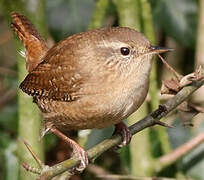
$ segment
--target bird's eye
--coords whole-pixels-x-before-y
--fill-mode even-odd
[[[130,49],[126,47],[122,47],[120,50],[122,55],[126,56],[129,55],[130,51]]]

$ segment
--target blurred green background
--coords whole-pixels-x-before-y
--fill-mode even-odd
[[[26,75],[25,64],[25,60],[18,54],[24,49],[20,41],[12,32],[9,26],[11,20],[10,13],[14,11],[19,12],[28,17],[47,41],[50,47],[55,43],[72,34],[96,28],[108,26],[127,26],[135,29],[143,33],[153,44],[174,48],[173,52],[164,55],[166,61],[180,73],[184,75],[193,72],[198,65],[204,65],[204,1],[194,0],[46,0],[0,0],[0,180],[31,180],[36,178],[36,176],[25,171],[21,166],[22,161],[37,166],[33,160],[22,142],[23,139],[27,141],[42,160],[44,159],[46,164],[51,165],[55,164],[66,159],[70,156],[70,151],[66,144],[50,134],[46,135],[43,139],[39,141],[39,136],[41,125],[41,116],[36,106],[32,103],[32,99],[18,90],[19,84]],[[70,178],[73,180],[90,179],[98,179],[97,177],[103,175],[102,179],[111,179],[105,175],[114,174],[119,175],[114,179],[130,179],[130,177],[125,177],[122,175],[131,175],[131,178],[144,179],[148,177],[166,177],[174,179],[187,179],[204,180],[204,144],[202,144],[189,153],[175,162],[158,167],[156,165],[159,158],[177,148],[203,131],[204,127],[204,114],[199,114],[192,118],[191,114],[174,111],[164,120],[175,127],[171,129],[166,129],[162,127],[155,127],[149,128],[135,135],[130,145],[116,152],[111,150],[103,154],[80,175],[76,175]],[[154,64],[151,76],[151,84],[149,94],[147,99],[141,108],[134,114],[126,120],[126,124],[132,124],[143,117],[149,112],[157,108],[159,104],[165,101],[165,96],[160,96],[160,89],[162,80],[169,79],[173,76],[163,65],[160,60],[156,59]],[[107,137],[111,136],[113,127],[101,130],[86,130],[77,132],[73,131],[66,134],[77,141],[87,149],[93,146]],[[202,87],[190,100],[200,106],[204,105],[204,90]],[[188,125],[193,123],[193,127]]]

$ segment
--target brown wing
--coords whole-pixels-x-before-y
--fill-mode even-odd
[[[20,88],[26,93],[35,97],[40,98],[46,98],[54,100],[67,101],[71,101],[76,99],[77,97],[76,95],[79,89],[82,82],[82,77],[77,71],[77,67],[76,60],[74,60],[74,56],[72,53],[71,48],[63,46],[63,42],[61,47],[59,44],[50,49],[45,57],[45,60],[35,68],[32,72],[28,74],[24,81],[20,84]]]
[[[19,13],[15,12],[14,11],[11,15],[13,19],[14,22],[11,23],[11,27],[15,33],[16,33],[23,43],[26,49],[26,66],[28,71],[31,72],[41,61],[42,63],[42,58],[46,53],[48,50],[48,48],[45,42],[36,29],[32,23],[23,15]]]

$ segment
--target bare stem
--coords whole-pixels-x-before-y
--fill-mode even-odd
[[[192,150],[196,147],[200,145],[203,141],[204,143],[204,132],[201,133],[191,140],[179,147],[170,153],[161,157],[159,160],[162,164],[167,165],[171,164],[186,154]]]
[[[182,75],[181,75],[176,71],[166,62],[162,56],[158,54],[158,57],[161,59],[163,63],[167,68],[170,72],[172,72],[177,79],[178,80],[180,81],[182,77]]]

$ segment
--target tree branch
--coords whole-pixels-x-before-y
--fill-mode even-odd
[[[185,87],[177,93],[177,94],[162,105],[158,106],[160,107],[154,111],[141,120],[129,127],[131,134],[135,134],[142,130],[146,128],[157,124],[160,125],[167,126],[166,124],[158,123],[161,118],[165,116],[170,112],[174,110],[177,106],[187,99],[191,94],[204,84],[204,80],[200,81],[196,81],[194,82],[190,85]],[[51,167],[47,167],[44,169],[38,171],[41,171],[41,175],[39,176],[38,180],[49,180],[58,175],[72,168],[77,166],[79,163],[79,159],[75,158],[77,157],[73,157],[69,159],[62,162]],[[121,142],[121,136],[119,135],[115,135],[110,138],[105,140],[87,151],[89,159],[89,160],[94,161],[96,158],[109,149],[115,146]]]
[[[168,166],[168,165],[173,163],[192,150],[196,147],[200,145],[203,141],[204,143],[204,132],[201,133],[191,140],[182,145],[170,153],[165,155],[160,158],[159,159],[160,163],[164,166]]]

